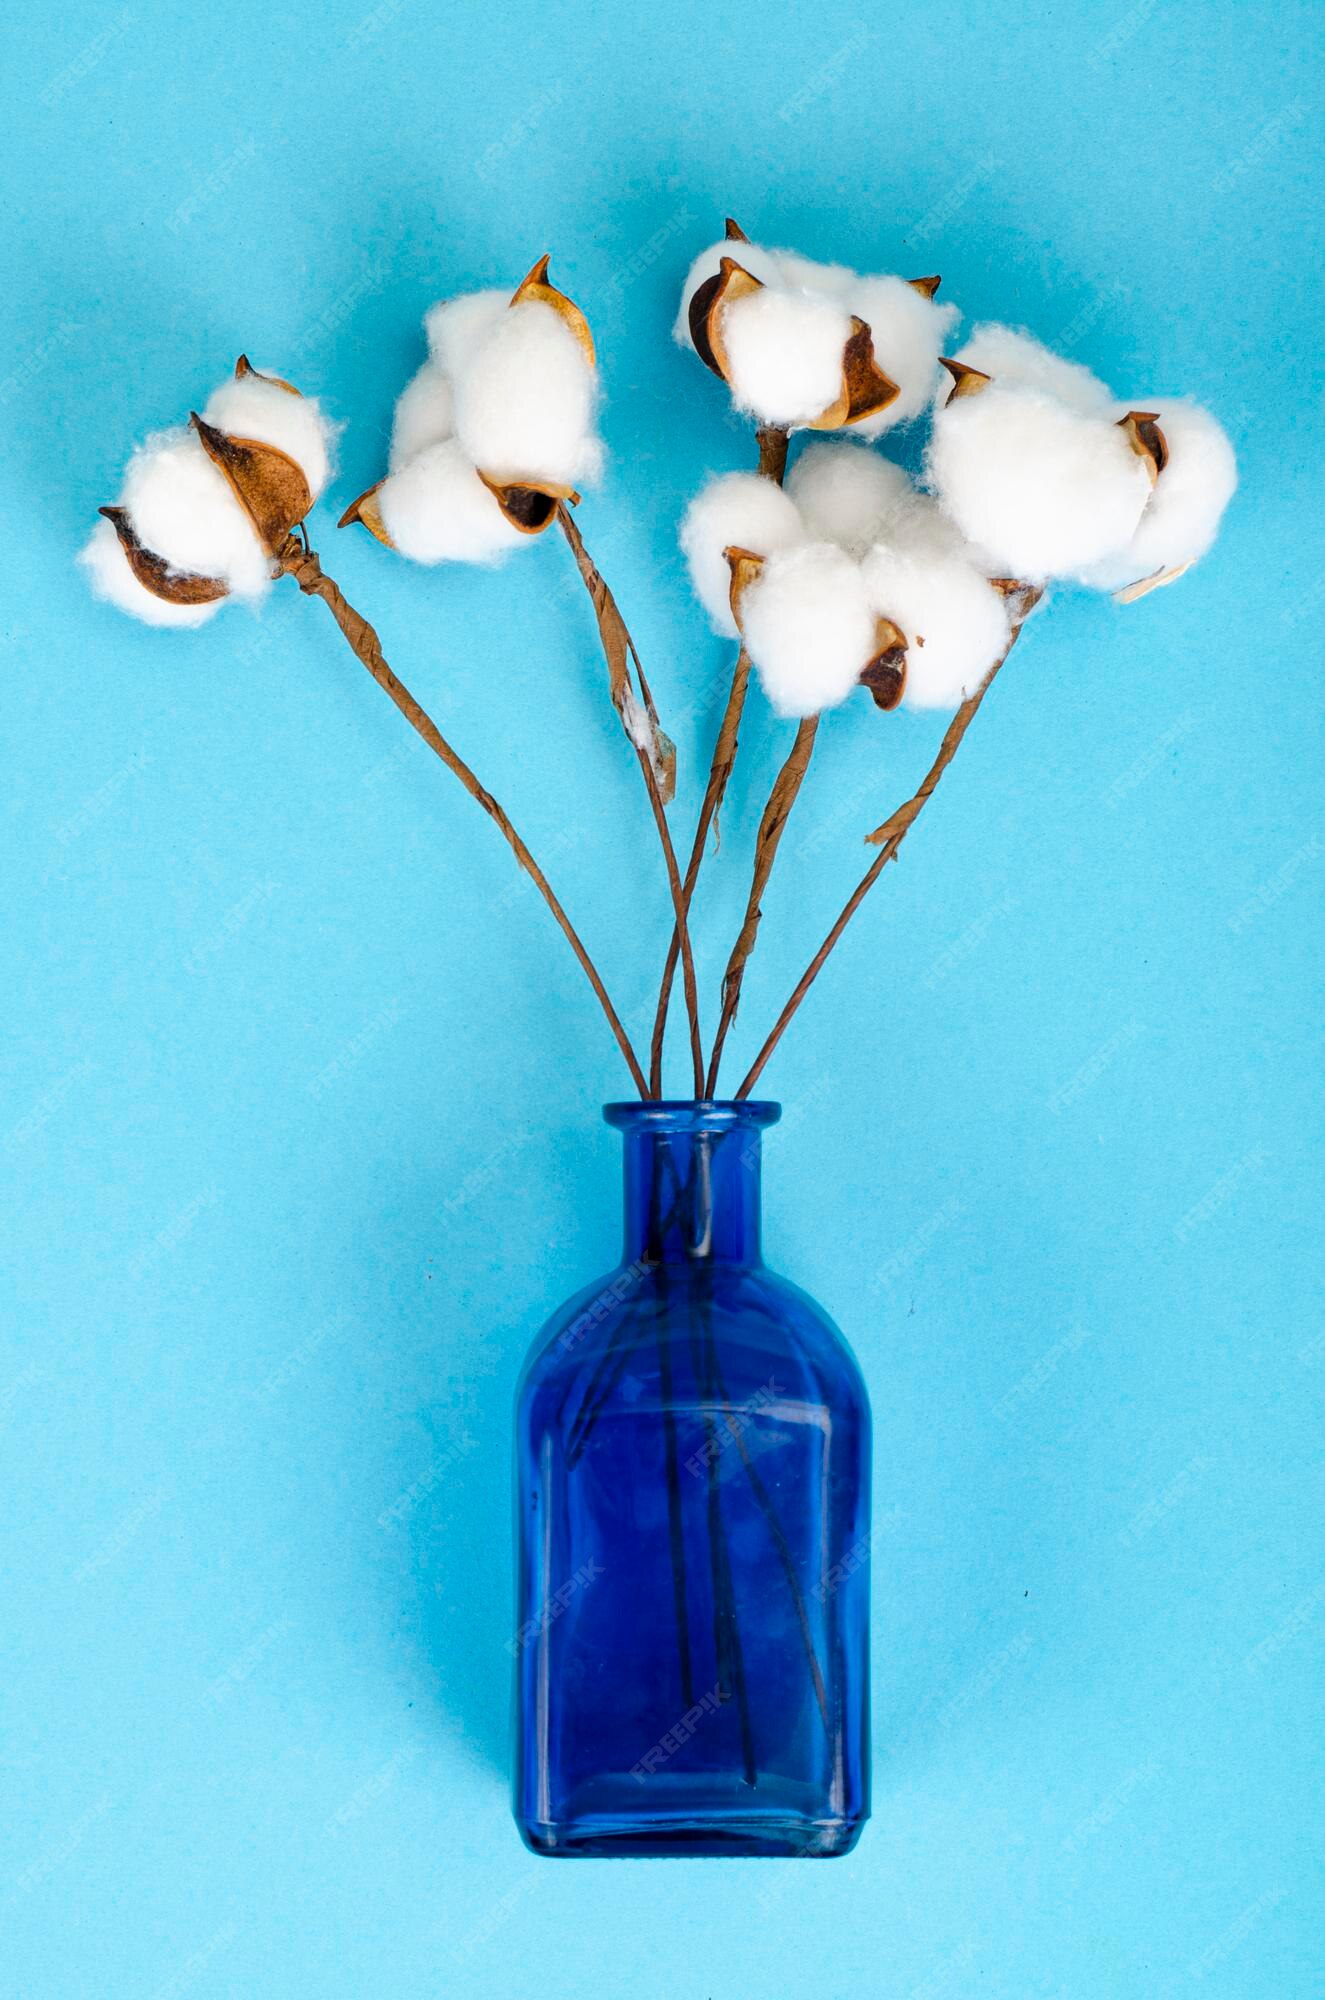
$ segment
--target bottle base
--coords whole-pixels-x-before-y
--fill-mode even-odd
[[[831,1858],[849,1853],[855,1846],[866,1822],[864,1817],[853,1820],[818,1820],[754,1815],[709,1819],[631,1819],[623,1815],[597,1814],[559,1822],[516,1820],[522,1839],[533,1853],[551,1858],[664,1858],[668,1857],[791,1858]]]

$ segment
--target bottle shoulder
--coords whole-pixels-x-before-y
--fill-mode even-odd
[[[576,1292],[550,1316],[529,1348],[521,1379],[522,1387],[597,1366],[626,1347],[635,1353],[660,1344],[689,1349],[699,1326],[725,1349],[747,1355],[754,1366],[795,1358],[838,1380],[843,1394],[866,1394],[850,1345],[825,1309],[808,1292],[765,1265],[707,1263],[686,1267],[641,1262],[621,1265]]]

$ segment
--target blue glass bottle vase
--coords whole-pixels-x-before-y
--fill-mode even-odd
[[[605,1115],[625,1136],[625,1243],[621,1265],[554,1313],[533,1346],[520,1383],[517,1414],[518,1582],[514,1812],[525,1843],[544,1856],[742,1855],[820,1857],[848,1852],[868,1816],[868,1573],[870,1418],[864,1381],[839,1331],[808,1295],[767,1269],[760,1254],[761,1132],[780,1115],[772,1103],[649,1103],[608,1105]]]

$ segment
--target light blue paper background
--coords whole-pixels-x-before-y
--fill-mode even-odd
[[[6,1000],[4,1171],[3,1991],[34,2000],[170,1995],[406,2000],[446,1993],[740,2000],[809,1993],[1004,2000],[1319,1991],[1312,1668],[1324,1612],[1313,1452],[1325,1354],[1315,1253],[1322,561],[1318,20],[1300,3],[760,9],[535,6],[177,9],[135,0],[10,16],[3,296]],[[707,470],[751,463],[714,383],[667,338],[680,272],[729,210],[756,236],[910,274],[938,270],[968,315],[1026,322],[1138,396],[1182,390],[1211,401],[1236,437],[1243,480],[1216,557],[1132,611],[1066,595],[1036,627],[768,1076],[789,1114],[767,1145],[768,1242],[779,1264],[835,1311],[863,1362],[877,1411],[876,1816],[855,1856],[825,1869],[740,1863],[545,1865],[518,1846],[505,1799],[509,1399],[522,1352],[546,1311],[614,1253],[618,1143],[596,1116],[624,1078],[575,966],[500,842],[292,586],[191,636],[147,632],[88,599],[71,559],[137,437],[195,406],[241,348],[326,396],[347,425],[339,479],[311,526],[326,561],[547,861],[639,1035],[665,929],[663,884],[636,772],[605,703],[591,620],[552,538],[498,574],[411,570],[334,516],[380,469],[392,400],[421,355],[420,315],[445,292],[516,279],[544,248],[600,336],[611,472],[580,522],[632,622],[684,762],[677,826],[689,827],[731,657],[697,616],[673,550],[679,510]],[[911,789],[939,734],[933,719],[877,719],[863,701],[833,715],[772,891],[734,1053],[749,1054],[864,862],[859,836]],[[745,894],[751,821],[788,736],[756,701],[697,932],[710,997]]]

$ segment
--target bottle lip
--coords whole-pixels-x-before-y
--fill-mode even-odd
[[[711,1132],[772,1125],[781,1118],[781,1104],[767,1100],[660,1100],[611,1101],[603,1107],[604,1120],[617,1129],[662,1132],[702,1131]]]

